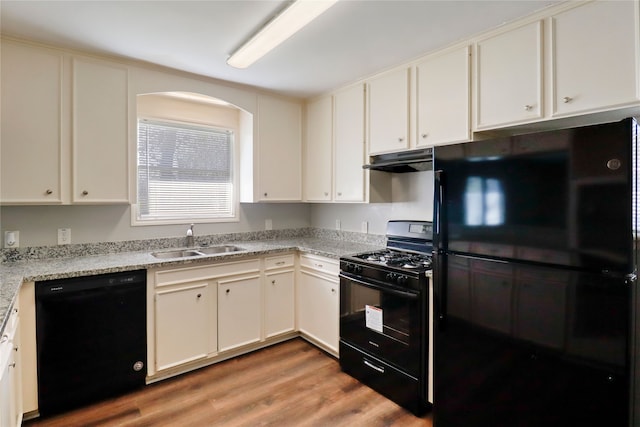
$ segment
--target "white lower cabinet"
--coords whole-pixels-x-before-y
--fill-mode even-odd
[[[264,306],[265,310],[264,317],[265,338],[270,338],[295,330],[295,268],[293,255],[286,255],[284,256],[270,257],[265,259],[264,302]]]
[[[298,328],[302,334],[332,354],[338,356],[339,334],[339,266],[338,261],[318,256],[303,254],[300,258],[301,265],[298,286],[297,306],[298,318]]]
[[[19,319],[17,310],[13,309],[9,315],[4,334],[0,338],[0,426],[5,427],[13,427],[21,425],[22,417],[22,394],[19,349]]]
[[[257,342],[261,340],[262,316],[261,308],[260,275],[218,281],[218,339],[219,351],[221,352]]]
[[[156,353],[156,367],[158,371],[207,357],[208,337],[211,326],[208,321],[208,313],[211,309],[209,302],[208,290],[209,282],[194,282],[157,291],[155,297],[155,331]]]

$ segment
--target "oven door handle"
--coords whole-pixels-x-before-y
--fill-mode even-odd
[[[344,279],[358,284],[369,288],[377,290],[394,295],[409,299],[418,299],[418,292],[410,292],[399,290],[395,288],[388,286],[380,285],[377,283],[366,281],[361,280],[341,273],[340,277]]]

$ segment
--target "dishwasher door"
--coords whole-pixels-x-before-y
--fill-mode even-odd
[[[36,283],[36,313],[39,411],[41,415],[58,413],[145,385],[146,366],[146,270],[136,271],[40,282]]]

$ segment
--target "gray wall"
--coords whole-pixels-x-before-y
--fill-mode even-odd
[[[360,232],[362,221],[368,221],[368,233],[385,235],[386,222],[390,219],[409,219],[432,220],[433,193],[432,189],[433,175],[431,171],[392,175],[392,203],[362,204],[310,204],[302,203],[244,204],[240,204],[240,222],[224,223],[197,224],[194,229],[197,235],[265,230],[265,219],[272,219],[273,229],[312,227],[336,229],[336,219],[341,221],[341,230]],[[0,208],[0,228],[4,237],[4,230],[20,230],[20,247],[57,245],[57,228],[71,228],[71,243],[90,243],[110,241],[120,241],[185,236],[188,220],[182,225],[148,226],[131,227],[130,222],[130,206],[107,206],[5,206]]]

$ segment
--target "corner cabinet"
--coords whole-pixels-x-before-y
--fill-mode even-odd
[[[2,98],[1,136],[2,140],[1,203],[6,205],[51,204],[110,204],[129,203],[128,161],[128,71],[124,66],[18,42],[2,40],[1,82]]]
[[[301,103],[291,100],[263,95],[258,95],[257,102],[257,111],[253,118],[255,131],[251,151],[245,147],[243,155],[248,158],[242,160],[245,168],[242,172],[242,179],[247,182],[242,184],[241,197],[241,202],[294,202],[302,200],[302,110]]]
[[[298,320],[298,327],[302,336],[335,356],[339,354],[339,306],[340,302],[339,271],[339,263],[335,260],[315,255],[303,254],[300,257],[300,274],[298,284],[297,304]]]
[[[541,119],[544,113],[542,92],[543,72],[543,21],[539,20],[509,31],[495,35],[476,43],[475,69],[477,78],[475,98],[476,128],[478,129],[517,124]]]
[[[552,84],[553,116],[560,116],[603,109],[610,109],[636,103],[640,100],[639,73],[640,37],[638,28],[639,6],[638,1],[596,1],[559,13],[551,18],[552,64]]]
[[[333,138],[332,116],[333,112],[331,96],[327,96],[306,103],[305,130],[304,181],[305,201],[322,202],[332,200],[333,170],[332,158],[333,154],[332,146]]]

